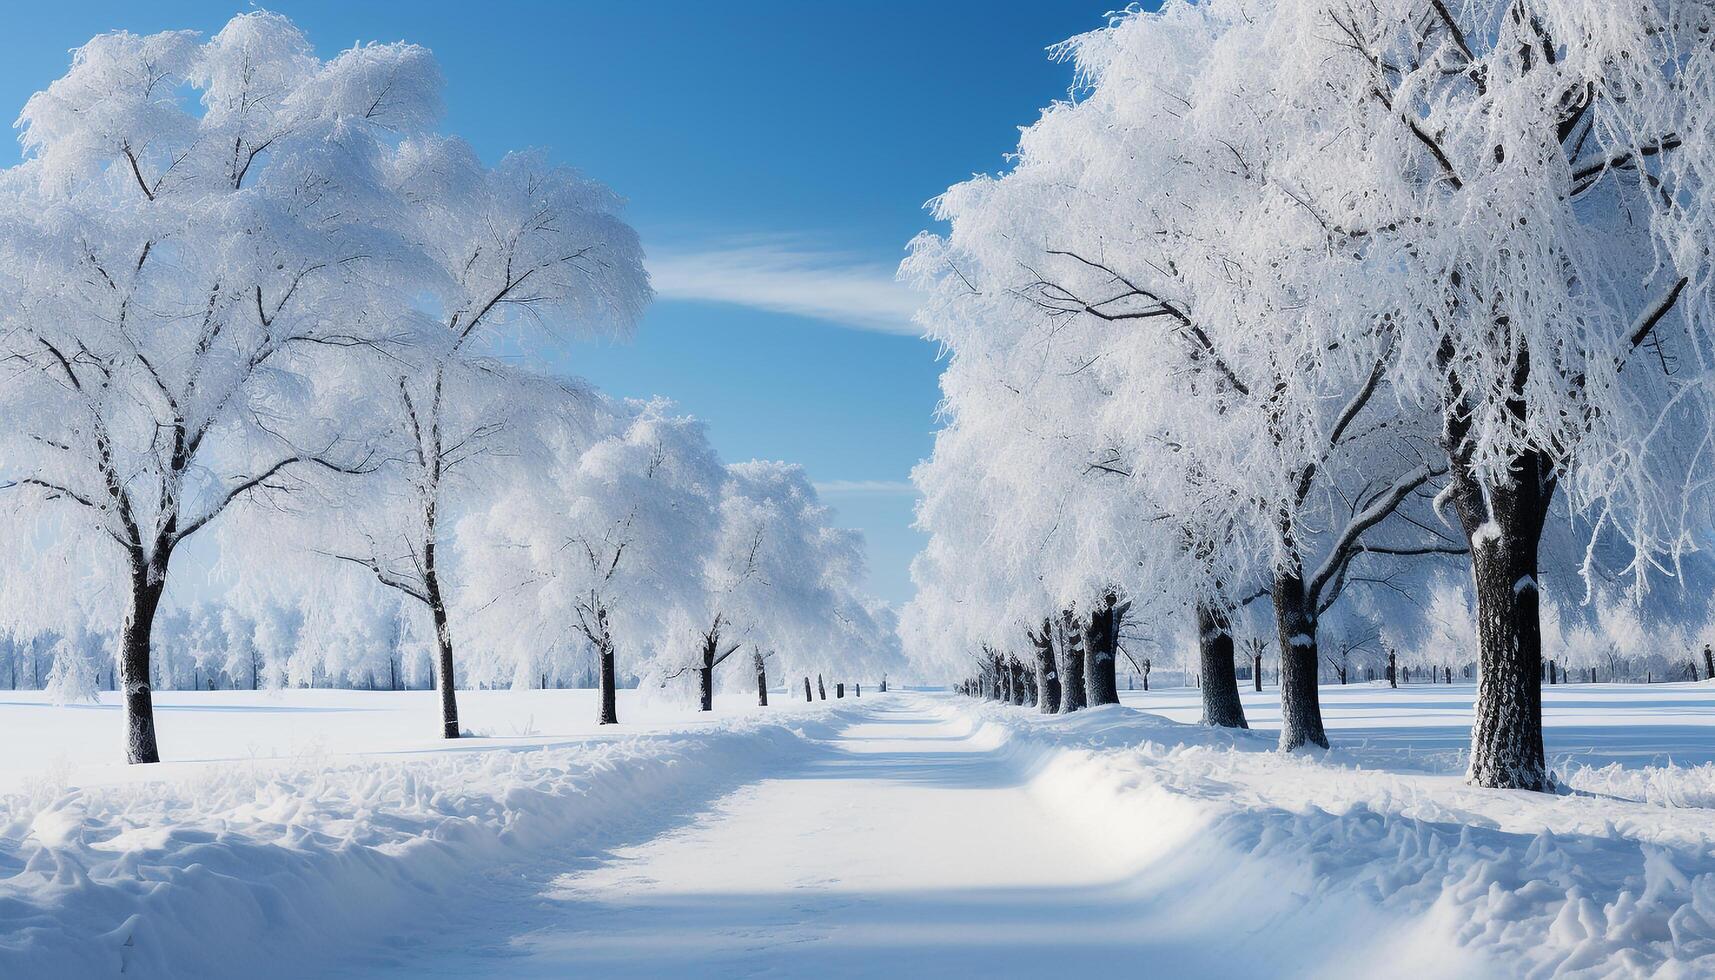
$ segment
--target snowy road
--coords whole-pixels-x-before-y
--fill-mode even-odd
[[[1558,795],[1500,793],[1465,786],[1460,755],[1445,748],[1448,716],[1472,691],[1324,690],[1341,746],[1327,753],[1278,754],[1273,733],[1211,729],[1169,720],[1190,697],[1171,690],[1063,717],[925,692],[748,709],[730,698],[723,715],[638,705],[625,732],[599,731],[581,692],[471,692],[472,714],[486,734],[457,742],[386,732],[432,732],[433,692],[184,693],[168,710],[182,741],[202,730],[214,758],[187,758],[143,775],[91,750],[59,778],[33,777],[0,802],[0,976],[344,978],[655,976],[1106,976],[1499,977],[1554,974],[1715,976],[1715,842],[1705,817],[1715,804],[1715,765],[1635,768],[1645,750],[1704,758],[1713,710],[1706,685],[1564,687],[1545,696],[1549,740],[1570,790]],[[80,722],[98,736],[112,711],[56,709],[17,698],[0,715],[27,731]],[[290,754],[312,732],[328,740],[321,754]]]
[[[875,699],[864,720],[849,726],[800,768],[746,785],[688,821],[640,844],[617,849],[592,868],[555,877],[519,921],[525,928],[503,941],[491,936],[483,949],[439,953],[400,965],[421,976],[427,959],[434,975],[514,977],[903,975],[1037,975],[1100,968],[1133,971],[1151,958],[1151,935],[1110,857],[1070,837],[1027,791],[1013,766],[939,718],[922,702],[908,698]],[[1194,969],[1200,957],[1180,947],[1171,958]],[[1206,966],[1216,968],[1220,953],[1211,950]]]

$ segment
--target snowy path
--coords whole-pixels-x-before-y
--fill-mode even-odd
[[[733,791],[684,823],[640,844],[614,850],[594,868],[557,876],[513,921],[520,928],[507,938],[488,936],[480,949],[448,950],[398,964],[420,975],[533,977],[618,976],[916,975],[939,968],[963,975],[1036,975],[1090,968],[1135,968],[1152,956],[1150,933],[1110,857],[1073,839],[1029,794],[1013,766],[932,713],[925,703],[906,697],[873,700],[862,721],[849,726],[802,766]],[[1193,968],[1202,954],[1179,947],[1171,958]],[[492,922],[510,918],[490,908]],[[1218,951],[1203,965],[1216,967]]]

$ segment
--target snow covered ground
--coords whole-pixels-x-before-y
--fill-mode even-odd
[[[49,707],[30,695],[0,694],[0,773],[0,976],[273,976],[1040,975],[1050,972],[1337,976],[1713,975],[1715,959],[1715,686],[1572,685],[1547,690],[1548,753],[1569,789],[1556,797],[1471,789],[1460,778],[1471,687],[1323,688],[1335,750],[1282,756],[1272,750],[1272,690],[1245,696],[1255,733],[1197,728],[1195,691],[1126,693],[1124,705],[1061,718],[923,692],[804,704],[782,696],[764,713],[729,696],[714,719],[674,706],[622,703],[623,731],[597,731],[588,692],[467,692],[460,700],[472,738],[450,745],[435,739],[432,695],[344,692],[163,694],[163,767],[116,766],[117,710]]]

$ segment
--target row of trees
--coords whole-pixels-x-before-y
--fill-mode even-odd
[[[1705,163],[1715,132],[1715,11],[1700,3],[1614,4],[1581,0],[1377,0],[1215,0],[1126,13],[1055,50],[1076,66],[1076,90],[1024,131],[1010,170],[957,185],[933,204],[948,231],[918,237],[903,271],[929,291],[920,321],[951,353],[943,384],[948,423],[917,475],[930,544],[913,569],[922,591],[905,615],[905,636],[919,656],[955,663],[983,648],[1022,649],[1058,620],[1070,648],[1110,593],[1133,603],[1131,631],[1157,640],[1182,622],[1196,636],[1206,723],[1244,726],[1233,670],[1235,618],[1269,608],[1281,671],[1282,749],[1328,744],[1318,700],[1324,621],[1358,611],[1376,622],[1403,622],[1431,579],[1463,564],[1471,579],[1478,695],[1468,779],[1484,787],[1546,788],[1541,732],[1543,560],[1557,595],[1570,602],[1611,578],[1638,599],[1654,577],[1682,575],[1710,514],[1712,190]]]
[[[57,614],[82,618],[77,628],[114,639],[130,762],[158,760],[151,699],[156,628],[177,567],[209,560],[240,589],[266,595],[292,583],[317,602],[277,596],[247,604],[297,609],[296,631],[313,630],[357,574],[393,598],[376,604],[428,644],[440,693],[444,735],[457,737],[455,638],[488,635],[520,679],[546,673],[553,651],[586,643],[596,654],[605,721],[614,722],[620,651],[688,657],[699,633],[725,657],[741,642],[820,655],[839,648],[834,637],[884,635],[881,614],[856,596],[857,542],[830,527],[801,471],[777,464],[722,465],[697,424],[659,403],[625,404],[530,369],[566,339],[626,336],[652,297],[638,239],[611,190],[534,154],[513,154],[489,166],[463,141],[434,132],[442,83],[433,57],[413,44],[359,45],[323,61],[285,17],[253,12],[205,39],[191,32],[101,35],[76,51],[69,72],[29,100],[18,120],[26,159],[0,175],[0,492],[10,524],[6,605],[18,629]],[[796,618],[788,626],[759,612],[776,601]]]

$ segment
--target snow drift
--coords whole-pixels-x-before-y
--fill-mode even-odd
[[[1016,762],[1042,800],[1075,829],[1111,844],[1132,876],[1132,896],[1151,912],[1140,927],[1195,934],[1230,947],[1234,970],[1360,976],[1393,972],[1406,962],[1418,976],[1695,976],[1715,972],[1715,841],[1706,812],[1685,805],[1707,799],[1714,767],[1577,768],[1562,795],[1512,793],[1464,786],[1461,759],[1438,759],[1441,771],[1410,771],[1388,752],[1365,749],[1278,754],[1272,734],[1190,726],[1117,706],[1052,717],[996,704],[954,702],[941,708]]]
[[[449,750],[409,761],[214,765],[193,778],[73,789],[39,780],[36,788],[0,798],[0,974],[19,977],[305,975],[356,946],[376,946],[401,929],[455,909],[469,876],[560,853],[582,852],[659,830],[660,813],[683,813],[731,787],[816,748],[808,738],[850,709],[824,708],[773,720],[729,718],[714,726],[524,750]]]

